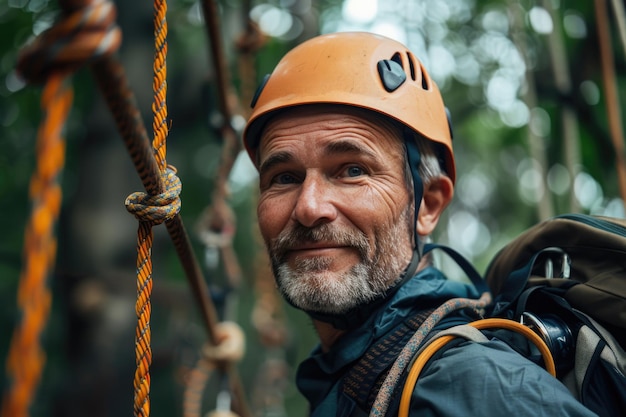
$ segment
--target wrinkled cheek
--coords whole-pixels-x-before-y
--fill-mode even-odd
[[[269,248],[271,240],[277,237],[285,226],[289,217],[284,215],[278,208],[281,207],[280,202],[276,202],[260,201],[257,207],[257,215],[260,232],[267,247]]]

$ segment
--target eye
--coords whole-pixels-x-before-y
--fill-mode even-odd
[[[296,177],[290,173],[282,173],[273,177],[272,182],[276,184],[282,185],[291,184],[297,183],[298,181]]]
[[[365,173],[364,169],[359,166],[353,165],[347,167],[344,172],[347,177],[357,177],[365,174]]]

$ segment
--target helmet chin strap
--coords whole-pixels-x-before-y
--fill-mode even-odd
[[[404,141],[407,154],[407,158],[413,181],[414,201],[414,215],[413,220],[410,226],[410,230],[412,230],[414,239],[414,248],[421,257],[421,253],[419,249],[419,237],[416,229],[421,202],[423,195],[423,182],[419,173],[419,168],[421,161],[421,156],[416,141],[410,133],[405,128],[404,133]]]
[[[420,260],[422,255],[419,246],[419,237],[416,229],[419,210],[423,194],[423,182],[419,174],[419,168],[421,161],[421,156],[416,141],[410,131],[404,130],[404,141],[406,149],[408,162],[412,176],[415,205],[414,203],[414,214],[410,227],[413,234],[414,244],[411,260],[405,271],[399,280],[391,287],[387,291],[384,295],[371,301],[356,307],[344,314],[331,314],[308,311],[304,311],[313,319],[328,323],[337,329],[344,330],[348,330],[356,328],[363,324],[371,315],[371,311],[386,301],[406,282],[415,275]],[[290,300],[287,301],[291,304]]]

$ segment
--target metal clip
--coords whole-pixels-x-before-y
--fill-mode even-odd
[[[561,278],[569,279],[571,275],[571,259],[567,253],[563,253],[562,262]]]
[[[559,248],[551,248],[545,251],[554,252],[558,249],[558,253],[561,255],[560,266],[560,272],[558,276],[555,276],[554,271],[554,263],[553,259],[549,256],[547,256],[545,261],[544,268],[544,276],[547,278],[560,278],[569,279],[571,276],[571,259],[567,253],[563,251]]]

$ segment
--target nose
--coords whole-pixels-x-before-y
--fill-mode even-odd
[[[320,176],[314,174],[312,175],[307,175],[302,183],[300,191],[292,215],[293,219],[306,227],[313,227],[325,223],[332,222],[337,216],[337,209],[333,202],[332,195],[332,185]]]

